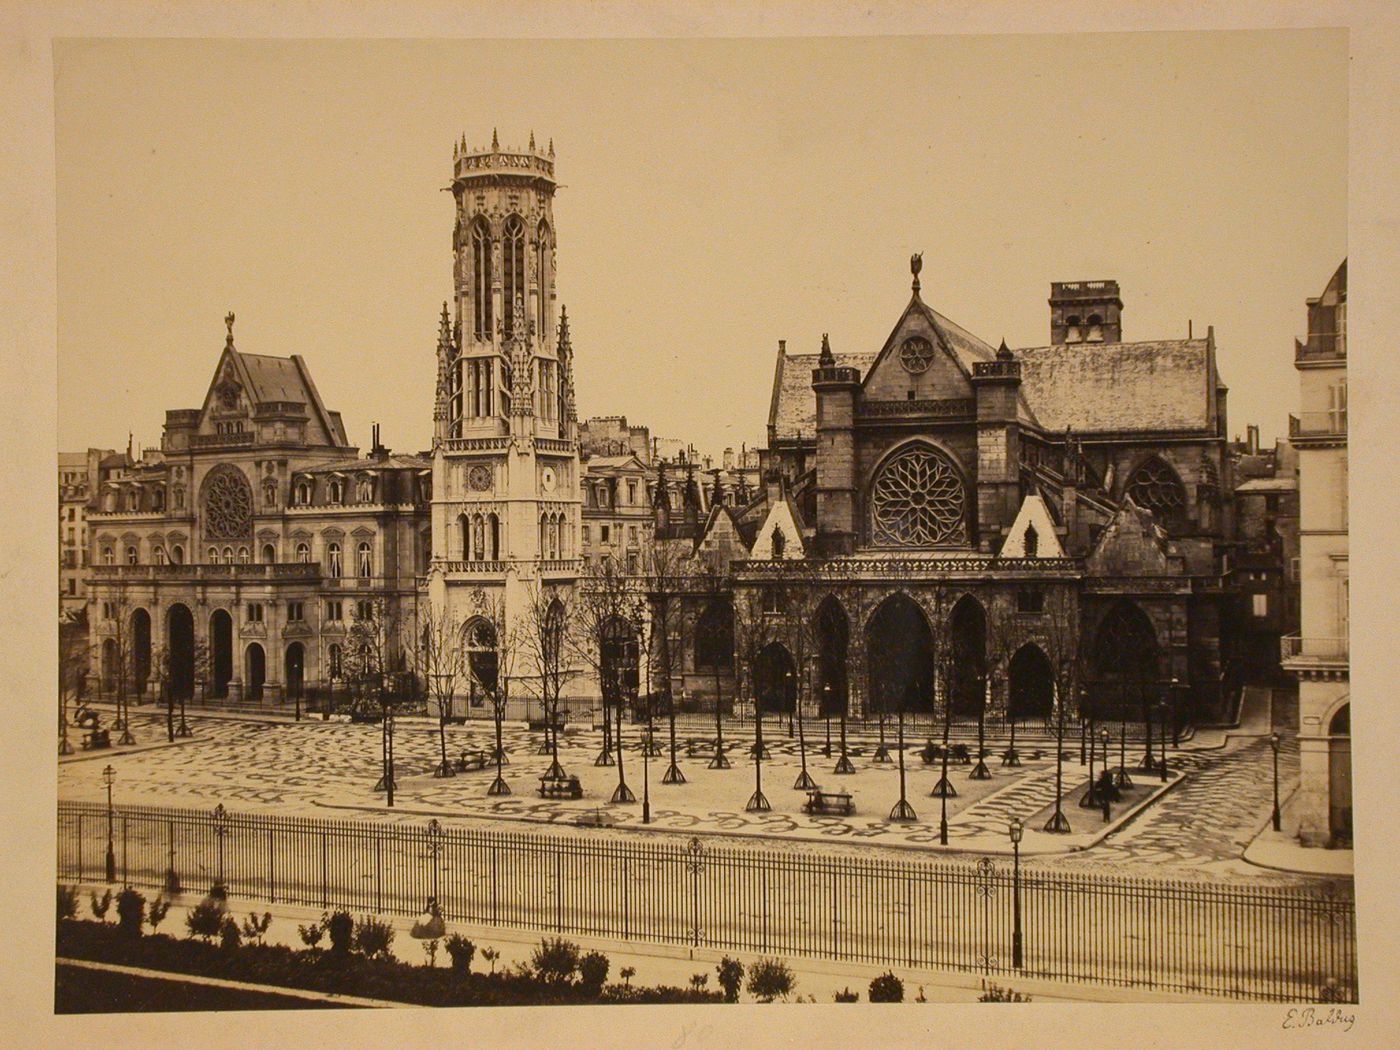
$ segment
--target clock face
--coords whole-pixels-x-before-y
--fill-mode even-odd
[[[556,482],[555,471],[551,468],[544,468],[541,474],[541,481],[543,489],[547,492],[553,492]]]

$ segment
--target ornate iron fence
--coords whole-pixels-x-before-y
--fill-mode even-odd
[[[1005,859],[961,862],[820,857],[772,850],[709,846],[698,839],[633,842],[574,833],[552,835],[241,814],[120,806],[110,816],[110,833],[121,883],[160,889],[173,871],[187,891],[198,893],[220,880],[231,894],[326,908],[416,915],[433,895],[450,921],[731,950],[824,957],[886,965],[1090,982],[1247,999],[1356,1001],[1355,906],[1349,883],[1329,883],[1322,891],[1070,874],[1022,866],[1019,874],[1024,953],[1022,968],[1012,966],[1013,868]],[[101,804],[60,802],[58,879],[98,882],[104,878],[110,815]]]

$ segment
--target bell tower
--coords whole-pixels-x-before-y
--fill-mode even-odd
[[[431,603],[462,624],[480,613],[482,601],[500,601],[511,623],[525,616],[536,590],[561,592],[571,588],[579,572],[580,469],[568,322],[555,308],[554,148],[539,148],[532,132],[525,148],[502,147],[494,130],[489,147],[468,147],[464,138],[453,147],[453,308],[444,307],[438,326],[433,469],[433,552],[428,583]]]

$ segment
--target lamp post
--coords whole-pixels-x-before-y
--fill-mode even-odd
[[[1021,820],[1013,817],[1009,824],[1009,834],[1013,847],[1013,965],[1017,970],[1023,967],[1023,955],[1019,863],[1019,847],[1023,833],[1023,824]]]
[[[756,724],[756,736],[753,754],[755,765],[755,790],[745,807],[747,812],[766,812],[771,810],[771,806],[762,791],[761,778],[761,767],[764,754],[764,748],[762,736],[762,711],[759,699],[755,693],[754,704]]]
[[[825,725],[825,743],[821,753],[826,757],[830,757],[832,751],[830,725],[830,700],[831,688],[830,683],[826,681],[823,685],[823,701],[822,712]]]
[[[784,671],[784,679],[786,692],[785,696],[791,699],[792,706],[789,711],[788,735],[790,739],[794,737],[794,716],[797,706],[797,698],[794,686],[794,673],[792,669]]]
[[[1171,703],[1172,745],[1175,750],[1180,748],[1180,719],[1177,692],[1180,687],[1179,679],[1175,675],[1172,679],[1171,692]]]
[[[1081,808],[1091,809],[1097,807],[1094,767],[1096,740],[1091,731],[1087,736],[1088,744],[1088,787],[1086,793],[1081,798],[1079,804]],[[1081,734],[1082,740],[1084,735],[1084,723],[1081,718]]]
[[[1275,832],[1281,831],[1281,814],[1279,798],[1279,755],[1281,743],[1281,736],[1276,732],[1271,732],[1269,739],[1273,757],[1273,796],[1272,827]]]
[[[1126,703],[1120,703],[1119,713],[1120,717],[1120,759],[1115,777],[1115,785],[1120,788],[1132,786],[1132,782],[1126,768],[1126,719],[1124,710]],[[1126,700],[1126,686],[1123,686],[1122,700]]]
[[[429,839],[429,851],[433,861],[432,889],[432,901],[436,904],[439,894],[439,872],[440,864],[439,860],[442,850],[442,827],[437,819],[433,818],[429,821],[427,828]]]
[[[225,888],[224,847],[224,839],[228,830],[226,812],[222,803],[218,803],[213,812],[217,845],[217,880],[216,885],[221,888]]]
[[[455,772],[449,760],[446,745],[445,728],[447,721],[447,709],[451,702],[449,692],[454,674],[450,672],[430,672],[435,682],[435,695],[437,702],[439,719],[440,763],[432,775],[436,778],[450,778],[455,776]]]
[[[1105,727],[1100,734],[1103,751],[1103,770],[1105,775],[1106,787],[1104,797],[1098,800],[1103,810],[1105,822],[1109,819],[1111,810],[1110,806],[1112,799],[1112,779],[1107,776],[1109,761],[1110,731]]]
[[[840,775],[855,774],[855,768],[848,755],[847,746],[847,709],[849,702],[849,696],[843,698],[843,704],[840,715],[840,756],[834,768],[834,773]]]
[[[794,703],[798,705],[797,712],[798,718],[797,722],[801,770],[794,783],[794,790],[815,790],[817,785],[810,775],[807,768],[805,748],[805,734],[801,708],[796,698]],[[809,687],[815,680],[819,658],[814,654],[810,660]]]
[[[111,883],[115,882],[116,873],[115,868],[114,839],[113,786],[115,779],[115,769],[109,764],[101,771],[107,794],[107,841],[105,861],[106,882]]]
[[[1160,728],[1160,761],[1159,765],[1161,782],[1166,783],[1168,779],[1166,732],[1167,722],[1167,705],[1165,700],[1159,700],[1157,704],[1158,723]]]

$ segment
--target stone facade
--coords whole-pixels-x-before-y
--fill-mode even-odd
[[[1289,822],[1304,845],[1350,845],[1352,833],[1349,683],[1349,567],[1346,380],[1346,264],[1344,260],[1319,298],[1308,300],[1308,339],[1295,345],[1295,366],[1300,376],[1300,412],[1290,419],[1290,440],[1297,451],[1300,501],[1299,535],[1301,590],[1301,624],[1299,633],[1283,640],[1284,667],[1299,679],[1300,788],[1288,809]]]
[[[105,461],[112,462],[118,455],[115,450],[89,449],[82,453],[58,453],[59,557],[59,585],[60,613],[68,621],[81,615],[87,604],[86,580],[89,562],[87,517],[101,465]]]

